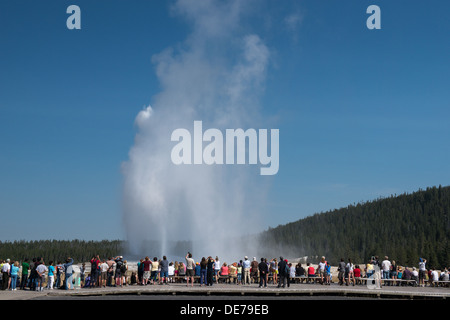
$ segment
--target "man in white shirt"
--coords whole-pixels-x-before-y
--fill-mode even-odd
[[[103,259],[103,261],[101,265],[100,266],[100,277],[101,281],[100,284],[102,287],[106,287],[109,265],[108,264],[106,261],[106,259]]]
[[[45,280],[45,272],[49,271],[48,270],[48,268],[46,267],[44,262],[43,261],[37,266],[36,270],[38,274],[38,285],[37,290],[39,291],[43,291],[44,284]]]
[[[383,279],[389,279],[391,264],[391,262],[389,261],[387,256],[385,256],[385,260],[383,261],[382,261]]]
[[[433,269],[431,272],[431,277],[432,281],[431,285],[434,286],[438,286],[439,276],[438,272],[437,271]]]
[[[185,258],[186,260],[186,270],[187,282],[187,286],[189,286],[189,278],[191,278],[191,287],[192,287],[194,282],[195,270],[194,271],[195,266],[195,262],[193,258],[192,259],[192,255],[189,251]]]
[[[426,273],[426,264],[427,260],[422,258],[420,258],[419,261],[419,284],[420,286],[424,286]]]
[[[2,290],[7,290],[9,287],[9,280],[10,268],[11,268],[9,263],[11,259],[7,259],[5,263],[3,265],[1,269],[2,275]]]

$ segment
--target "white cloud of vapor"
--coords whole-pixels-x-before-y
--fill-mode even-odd
[[[178,128],[185,128],[192,131],[194,120],[202,120],[204,129],[211,128],[224,129],[228,128],[259,129],[263,123],[258,101],[263,91],[270,54],[267,47],[257,34],[243,33],[240,27],[243,13],[248,9],[243,5],[244,1],[192,0],[179,0],[172,6],[172,13],[187,20],[192,29],[186,40],[177,47],[169,48],[154,56],[153,60],[162,89],[154,98],[152,105],[141,111],[136,118],[137,135],[129,154],[129,159],[122,167],[124,182],[123,209],[126,232],[129,243],[140,255],[171,254],[169,242],[179,240],[194,240],[193,252],[196,256],[219,255],[226,256],[239,247],[231,244],[234,237],[256,230],[258,226],[255,220],[263,202],[264,188],[258,176],[259,168],[254,166],[187,165],[175,166],[171,160],[171,150],[175,143],[171,142],[171,133]],[[140,247],[143,240],[157,240],[161,242],[160,252],[151,253]],[[236,251],[233,256],[241,253]]]

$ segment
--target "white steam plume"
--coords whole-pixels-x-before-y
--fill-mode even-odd
[[[171,133],[177,128],[185,128],[192,131],[194,120],[202,120],[204,129],[213,128],[223,129],[232,128],[261,128],[262,120],[259,113],[258,101],[263,90],[269,58],[269,50],[257,34],[242,34],[241,24],[242,16],[247,10],[242,1],[208,1],[178,0],[172,8],[174,14],[186,18],[192,29],[190,35],[177,49],[169,48],[152,58],[163,90],[154,97],[154,102],[138,114],[135,121],[138,130],[134,144],[129,153],[129,159],[122,167],[124,178],[124,222],[129,243],[141,255],[172,254],[168,245],[169,241],[192,240],[195,247],[191,249],[196,257],[212,255],[233,256],[245,254],[234,250],[239,249],[239,245],[231,245],[232,239],[255,230],[258,212],[261,208],[255,204],[263,204],[264,191],[258,175],[259,167],[236,165],[174,165],[171,160],[171,150],[175,143],[171,141]],[[162,242],[158,253],[147,252],[140,244],[146,240],[156,240]]]

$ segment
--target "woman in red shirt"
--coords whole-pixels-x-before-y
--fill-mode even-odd
[[[229,274],[229,269],[226,263],[225,262],[221,268],[221,275],[224,276],[228,276]]]

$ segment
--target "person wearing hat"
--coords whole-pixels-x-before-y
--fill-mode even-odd
[[[419,284],[420,286],[424,286],[426,284],[424,284],[426,272],[426,264],[427,260],[422,258],[419,258]]]

